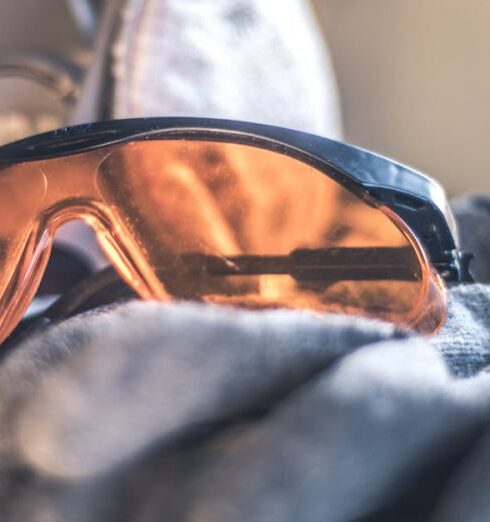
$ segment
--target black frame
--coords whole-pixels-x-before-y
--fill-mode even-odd
[[[171,118],[143,118],[100,122],[68,127],[28,138],[0,147],[0,165],[39,160],[75,154],[131,140],[149,140],[175,138],[202,139],[240,143],[257,146],[282,153],[309,163],[319,170],[332,177],[366,200],[375,201],[386,205],[406,223],[423,246],[430,260],[446,282],[473,281],[467,267],[471,256],[460,251],[456,226],[443,189],[436,181],[406,166],[379,155],[357,147],[303,132],[260,124],[238,121],[201,118]]]

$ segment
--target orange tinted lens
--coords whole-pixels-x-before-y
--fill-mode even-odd
[[[49,255],[49,242],[40,224],[42,207],[46,192],[47,185],[44,173],[38,166],[30,164],[0,168],[0,342],[2,339],[2,330],[6,322],[15,325],[35,292]]]
[[[102,243],[123,275],[144,296],[154,298],[192,298],[214,303],[228,303],[251,307],[286,307],[356,314],[384,319],[428,331],[433,330],[441,323],[443,303],[438,281],[406,227],[384,209],[376,208],[310,165],[276,152],[246,145],[194,140],[161,140],[129,143],[116,147],[99,166],[96,183],[103,202],[108,205],[108,221],[114,225],[112,232],[102,237]]]

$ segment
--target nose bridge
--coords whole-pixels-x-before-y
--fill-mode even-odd
[[[63,157],[50,159],[42,161],[40,165],[45,174],[47,187],[44,204],[45,210],[54,206],[63,206],[71,201],[76,201],[81,202],[85,200],[90,201],[99,199],[98,191],[96,187],[96,176],[98,168],[105,155],[98,151],[91,151],[89,152]]]
[[[93,223],[93,220],[102,221],[102,202],[96,181],[98,167],[109,152],[96,150],[69,156],[49,159],[36,162],[38,167],[45,173],[46,188],[40,213],[44,222],[53,232],[60,226],[69,221],[80,219]]]

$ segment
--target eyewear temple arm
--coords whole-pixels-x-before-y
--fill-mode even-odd
[[[417,279],[418,266],[415,262],[413,250],[409,247],[340,247],[338,248],[312,249],[297,249],[287,255],[277,256],[244,255],[232,256],[222,256],[193,253],[183,254],[173,258],[167,267],[169,274],[215,276],[280,275],[289,275],[295,279],[304,281],[313,280],[333,281],[340,280],[412,280]]]

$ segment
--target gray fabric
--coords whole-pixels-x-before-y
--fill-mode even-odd
[[[486,367],[490,362],[490,286],[481,284],[460,285],[451,289],[449,293],[449,305],[448,318],[440,333],[430,340],[430,344],[442,353],[451,372],[460,377],[470,377]]]
[[[472,273],[479,285],[460,285],[452,288],[449,294],[449,310],[448,319],[441,332],[431,340],[431,345],[442,353],[452,373],[461,377],[469,377],[486,368],[490,362],[490,286],[481,283],[490,283],[490,244],[488,232],[490,228],[490,197],[482,195],[462,197],[452,202],[452,208],[458,222],[460,233],[461,247],[464,251],[472,253],[474,257],[470,265]]]
[[[76,317],[31,338],[5,356],[0,367],[0,521],[48,521],[288,521],[488,521],[490,508],[485,485],[490,474],[490,373],[486,372],[490,348],[489,320],[490,287],[481,284],[454,288],[449,292],[450,310],[447,324],[437,336],[427,340],[375,321],[288,311],[252,312],[195,304],[130,303]]]
[[[461,197],[452,202],[453,211],[457,214],[459,225],[467,233],[461,234],[461,246],[464,250],[474,253],[475,257],[472,263],[472,271],[477,280],[481,282],[490,282],[490,263],[487,262],[490,257],[490,243],[488,240],[488,225],[490,218],[490,198],[484,195],[469,196]]]

